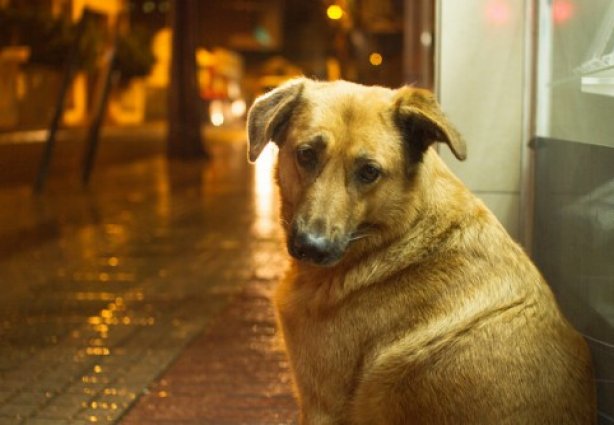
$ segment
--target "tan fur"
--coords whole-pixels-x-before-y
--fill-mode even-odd
[[[251,159],[255,160],[269,138],[280,144],[278,178],[281,193],[283,226],[290,235],[292,223],[316,227],[331,238],[361,229],[368,235],[350,243],[340,261],[325,268],[296,259],[278,289],[274,300],[293,371],[303,425],[450,424],[591,424],[595,422],[595,397],[589,351],[583,339],[560,314],[551,291],[529,259],[480,200],[476,199],[448,169],[431,147],[426,147],[420,161],[413,163],[404,144],[446,142],[459,158],[465,158],[465,145],[428,93],[407,87],[397,91],[342,82],[322,83],[300,78],[259,99],[250,112],[248,123]],[[314,139],[326,141],[318,170],[310,174],[299,167],[295,158],[297,146]],[[353,181],[355,158],[365,156],[376,160],[385,172],[376,183],[364,188]],[[420,136],[425,140],[408,140],[407,134]]]

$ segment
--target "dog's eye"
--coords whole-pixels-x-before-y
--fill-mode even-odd
[[[361,183],[367,184],[375,182],[379,178],[381,174],[381,170],[375,166],[370,164],[366,164],[359,168],[357,175]]]
[[[300,166],[306,168],[312,168],[316,165],[317,159],[317,155],[316,151],[312,147],[306,146],[302,146],[297,149],[296,154],[297,161]]]

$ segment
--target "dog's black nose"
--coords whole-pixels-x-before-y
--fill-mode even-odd
[[[289,246],[291,255],[297,259],[310,261],[319,265],[326,265],[335,262],[339,257],[336,247],[329,239],[323,236],[302,232],[295,232],[292,237]]]

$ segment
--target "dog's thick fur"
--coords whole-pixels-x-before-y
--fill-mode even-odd
[[[592,424],[596,421],[594,388],[590,357],[585,341],[561,315],[551,291],[529,259],[489,211],[446,167],[430,144],[445,141],[460,160],[465,158],[465,144],[444,116],[429,92],[409,87],[393,90],[341,82],[319,82],[298,78],[257,99],[248,116],[249,157],[253,162],[270,139],[279,145],[278,181],[282,202],[282,222],[288,236],[289,251],[295,256],[288,274],[278,287],[275,302],[295,381],[302,424],[404,425],[409,424],[574,424]],[[325,240],[332,254],[324,259],[299,253],[297,239],[300,232],[316,234],[311,240]],[[365,160],[382,172],[374,182],[364,182],[357,176]],[[312,151],[299,162],[298,151],[307,147]]]

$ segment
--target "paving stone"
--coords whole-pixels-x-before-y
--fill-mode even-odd
[[[56,394],[52,392],[21,392],[12,398],[10,401],[11,404],[22,405],[20,404],[30,405],[41,406],[49,402]]]
[[[88,402],[83,402],[79,404],[66,405],[60,404],[56,404],[52,402],[48,405],[44,407],[39,411],[35,415],[36,418],[53,419],[64,420],[69,420],[73,419],[76,414],[80,411],[86,408]]]
[[[21,380],[5,379],[0,379],[0,392],[7,393],[13,393],[19,391],[23,388],[28,385],[28,381]]]
[[[19,425],[24,423],[22,419],[0,417],[0,425]]]
[[[91,383],[84,383],[80,381],[73,384],[66,388],[64,392],[67,394],[80,395],[93,396],[95,395],[106,387],[106,384],[98,383],[95,384]]]
[[[8,403],[0,406],[0,418],[12,418],[17,420],[21,420],[29,417],[33,415],[38,410],[38,406],[34,405],[16,404]]]
[[[24,423],[24,425],[70,425],[73,423],[71,419],[60,419],[56,418],[52,419],[42,418],[30,418],[32,419],[27,419]]]
[[[116,423],[120,416],[122,415],[125,408],[121,409],[116,407],[117,408],[112,408],[106,405],[102,406],[96,404],[95,406],[82,411],[77,414],[76,419],[79,419],[95,423],[110,423],[108,424]]]

